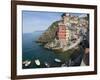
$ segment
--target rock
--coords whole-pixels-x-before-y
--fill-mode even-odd
[[[59,21],[54,21],[56,22],[52,23],[50,27],[41,35],[37,41],[39,43],[47,43],[53,41],[55,38],[57,27],[57,25]]]

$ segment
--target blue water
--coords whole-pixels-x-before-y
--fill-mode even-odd
[[[56,58],[63,60],[62,61],[62,62],[66,60],[67,58],[67,56],[64,56],[68,54],[62,53],[64,54],[60,53],[56,53],[53,51],[46,49],[38,43],[36,43],[36,41],[40,36],[42,33],[43,32],[35,32],[33,33],[27,33],[23,34],[22,43],[22,59],[23,61],[27,60],[31,60],[32,62],[30,66],[26,67],[23,65],[23,68],[38,68],[38,65],[37,67],[34,61],[34,60],[39,59],[41,63],[41,67],[40,65],[39,68],[45,68],[44,62],[48,62],[46,63],[50,64],[51,67],[58,67],[61,65],[53,60]]]

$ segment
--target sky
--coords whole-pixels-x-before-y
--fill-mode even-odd
[[[28,11],[23,11],[22,14],[23,19],[22,17],[23,21],[23,33],[31,33],[35,31],[39,31],[46,30],[53,22],[61,19],[61,14],[63,13],[60,13],[56,12],[58,13],[54,12],[42,12]]]
[[[32,33],[36,31],[43,31],[47,29],[52,23],[56,21],[61,20],[61,15],[64,13],[60,12],[46,12],[40,11],[42,12],[38,11],[22,11],[22,20],[23,24],[22,22],[23,26],[23,33]],[[77,16],[82,14],[74,14],[74,13],[71,15],[77,15]]]

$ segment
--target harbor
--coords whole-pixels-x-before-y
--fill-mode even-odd
[[[56,67],[61,67],[62,64],[66,62],[64,61],[67,61],[70,57],[70,53],[71,53],[75,50],[68,51],[67,53],[65,52],[62,54],[61,52],[57,52],[57,54],[55,51],[49,50],[45,48],[41,45],[39,45],[39,44],[35,42],[39,35],[40,35],[39,32],[35,32],[34,34],[24,34],[23,37],[23,55],[22,53],[23,57],[22,64],[23,69],[34,68],[41,68]]]

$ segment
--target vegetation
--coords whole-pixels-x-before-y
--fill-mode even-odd
[[[49,26],[51,27],[48,27],[48,28],[39,38],[37,42],[42,43],[46,43],[50,42],[54,40],[57,29],[57,26],[59,21],[56,21]]]

